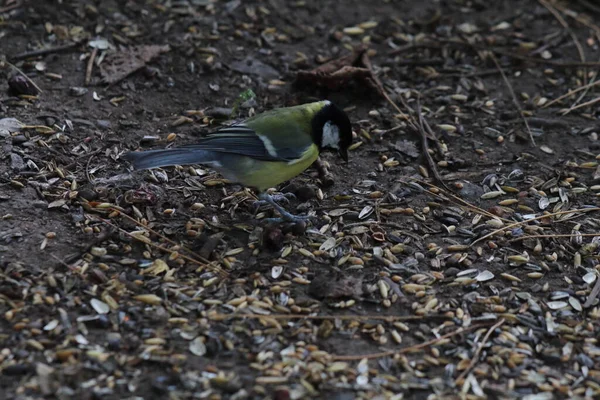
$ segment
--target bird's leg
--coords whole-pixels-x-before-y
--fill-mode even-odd
[[[281,222],[285,221],[294,222],[306,221],[310,219],[310,216],[300,216],[292,214],[287,211],[281,206],[277,203],[274,197],[266,193],[261,193],[259,196],[259,201],[263,204],[268,204],[272,206],[281,216],[281,218],[270,218],[266,220],[273,222]],[[284,194],[283,197],[287,199]]]

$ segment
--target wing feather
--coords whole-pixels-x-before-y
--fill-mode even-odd
[[[258,134],[251,128],[244,124],[237,124],[231,126],[225,127],[210,135],[201,140],[199,143],[182,146],[180,148],[204,150],[247,156],[255,159],[267,161],[281,161],[290,162],[300,157],[305,149],[300,149],[275,147],[268,137]]]

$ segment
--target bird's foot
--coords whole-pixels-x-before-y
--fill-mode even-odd
[[[253,205],[257,211],[259,207],[267,205],[272,205],[272,200],[273,202],[289,204],[290,200],[295,200],[296,196],[292,193],[278,193],[273,195],[261,194],[258,201],[254,201]],[[265,196],[269,196],[271,199],[271,201],[266,199]]]
[[[296,200],[296,197],[294,193],[288,192],[286,193],[278,193],[271,195],[272,199],[277,202],[283,201],[283,202],[287,203],[291,200]]]
[[[317,218],[316,216],[302,215],[295,215],[283,210],[284,212],[279,211],[281,217],[267,218],[263,219],[268,223],[279,223],[288,222],[297,223],[306,222]]]
[[[271,205],[281,216],[277,218],[268,218],[264,220],[271,223],[292,222],[297,223],[307,221],[317,217],[306,215],[295,215],[290,213],[277,203],[277,200],[285,199],[285,201],[289,202],[289,198],[295,198],[294,194],[288,193],[284,194],[274,195],[264,194],[260,194],[259,199],[255,204],[259,202],[259,206],[265,204]]]

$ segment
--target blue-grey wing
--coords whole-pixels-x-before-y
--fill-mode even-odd
[[[199,143],[181,146],[180,149],[192,149],[213,151],[223,153],[235,154],[265,161],[292,161],[300,157],[305,148],[299,149],[274,144],[267,136],[259,134],[245,124],[237,124],[223,128],[212,134],[202,139]]]

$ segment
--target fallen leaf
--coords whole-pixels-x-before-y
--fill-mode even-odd
[[[170,46],[166,45],[143,45],[128,48],[108,55],[100,68],[102,79],[104,83],[113,84],[122,80],[128,76],[142,68],[148,63],[159,55],[166,52],[170,51]]]

